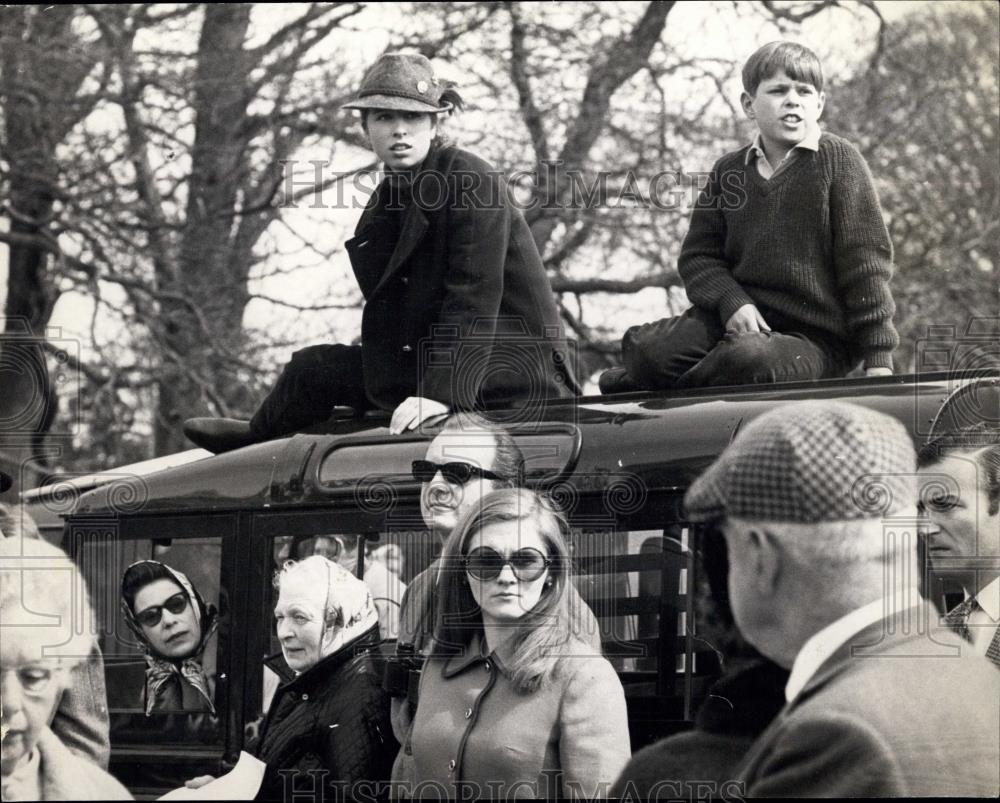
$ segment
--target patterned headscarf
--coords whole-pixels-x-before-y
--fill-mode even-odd
[[[217,612],[214,606],[206,604],[200,594],[184,574],[158,561],[144,560],[130,564],[123,576],[123,582],[133,568],[144,563],[162,567],[183,591],[197,608],[201,630],[201,639],[191,655],[181,660],[168,659],[155,653],[142,627],[135,618],[135,614],[122,593],[120,600],[120,605],[125,621],[142,646],[147,664],[145,693],[146,697],[145,711],[147,716],[151,714],[160,688],[177,675],[188,682],[206,701],[213,716],[215,711],[202,659],[206,644],[218,626]]]

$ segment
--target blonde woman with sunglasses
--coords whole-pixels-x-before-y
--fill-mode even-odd
[[[605,797],[630,755],[624,690],[611,664],[585,644],[580,607],[569,603],[570,563],[564,518],[543,497],[526,489],[503,489],[491,493],[463,516],[443,548],[438,621],[431,653],[421,677],[419,702],[409,738],[416,774],[409,793],[416,797],[557,797]]]

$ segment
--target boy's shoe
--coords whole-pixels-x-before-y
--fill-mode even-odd
[[[601,393],[605,395],[620,393],[632,392],[644,390],[645,389],[636,384],[628,374],[626,368],[611,368],[603,372],[599,378],[598,382]]]
[[[216,454],[240,448],[260,442],[259,438],[251,432],[250,421],[227,418],[219,418],[199,417],[187,419],[184,423],[183,431],[187,438],[195,444]]]

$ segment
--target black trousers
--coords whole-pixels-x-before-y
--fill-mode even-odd
[[[692,307],[681,315],[630,328],[623,338],[622,348],[624,365],[630,381],[643,389],[661,389],[768,383],[844,376],[850,369],[849,358],[844,348],[828,337],[786,321],[775,311],[761,309],[761,314],[772,328],[785,330],[759,333],[729,334],[717,314]]]
[[[312,346],[295,352],[284,368],[276,383],[250,421],[251,431],[263,441],[292,433],[329,418],[333,407],[339,405],[351,406],[360,414],[375,408],[366,395],[363,375],[361,346],[333,345]]]

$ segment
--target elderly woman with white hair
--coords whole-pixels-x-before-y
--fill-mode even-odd
[[[17,537],[0,539],[0,689],[2,744],[0,756],[0,790],[3,800],[132,799],[125,787],[100,767],[72,753],[49,727],[73,668],[88,658],[94,646],[94,636],[89,632],[90,604],[85,584],[65,552],[43,541]]]
[[[268,766],[256,799],[289,799],[298,794],[336,799],[350,799],[362,795],[357,783],[387,781],[398,745],[393,738],[389,715],[389,699],[381,687],[381,673],[376,670],[373,653],[380,640],[377,612],[367,585],[347,571],[323,556],[312,556],[299,561],[288,561],[275,577],[278,599],[274,611],[287,680],[277,688],[264,720],[253,754]],[[198,788],[211,778],[206,776],[187,782],[189,787]]]

